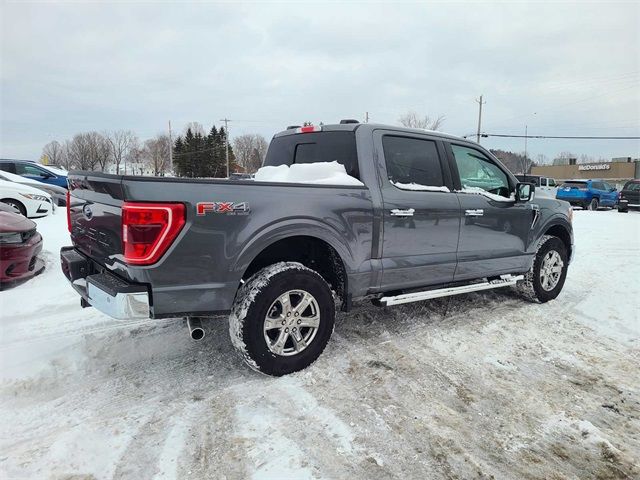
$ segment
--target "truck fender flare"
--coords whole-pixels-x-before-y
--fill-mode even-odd
[[[344,266],[347,273],[356,269],[355,260],[349,246],[332,227],[316,220],[306,219],[302,222],[292,223],[290,219],[269,226],[254,235],[243,247],[232,267],[231,272],[237,275],[239,280],[252,262],[260,253],[273,244],[286,238],[302,236],[312,237],[325,242],[337,252]]]
[[[555,214],[537,229],[536,230],[536,236],[532,245],[536,245],[540,238],[545,235],[553,235],[558,237],[553,232],[547,233],[551,230],[559,227],[564,230],[564,235],[560,236],[561,240],[567,244],[567,248],[570,254],[572,247],[571,240],[572,236],[571,234],[572,228],[568,219],[564,216],[560,214]]]

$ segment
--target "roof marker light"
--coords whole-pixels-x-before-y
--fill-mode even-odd
[[[308,125],[310,126],[306,126],[300,127],[296,129],[296,133],[306,133],[317,132],[322,130],[322,126],[318,126]]]

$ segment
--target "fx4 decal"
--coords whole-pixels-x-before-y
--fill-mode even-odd
[[[198,216],[203,216],[209,213],[213,213],[231,215],[247,215],[250,211],[249,204],[245,202],[236,203],[232,202],[199,202],[196,206]]]

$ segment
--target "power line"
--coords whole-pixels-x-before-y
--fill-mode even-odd
[[[482,133],[480,137],[492,137],[515,138],[522,138],[529,139],[527,138],[538,139],[584,139],[607,140],[640,140],[640,136],[560,136],[538,135],[521,135],[499,134]],[[465,138],[472,135],[466,135],[462,138]]]

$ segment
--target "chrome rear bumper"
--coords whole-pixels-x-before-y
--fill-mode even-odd
[[[91,277],[87,277],[87,302],[94,307],[103,313],[115,319],[128,319],[149,318],[149,296],[147,292],[130,292],[128,293],[118,292],[113,295],[93,283]]]

